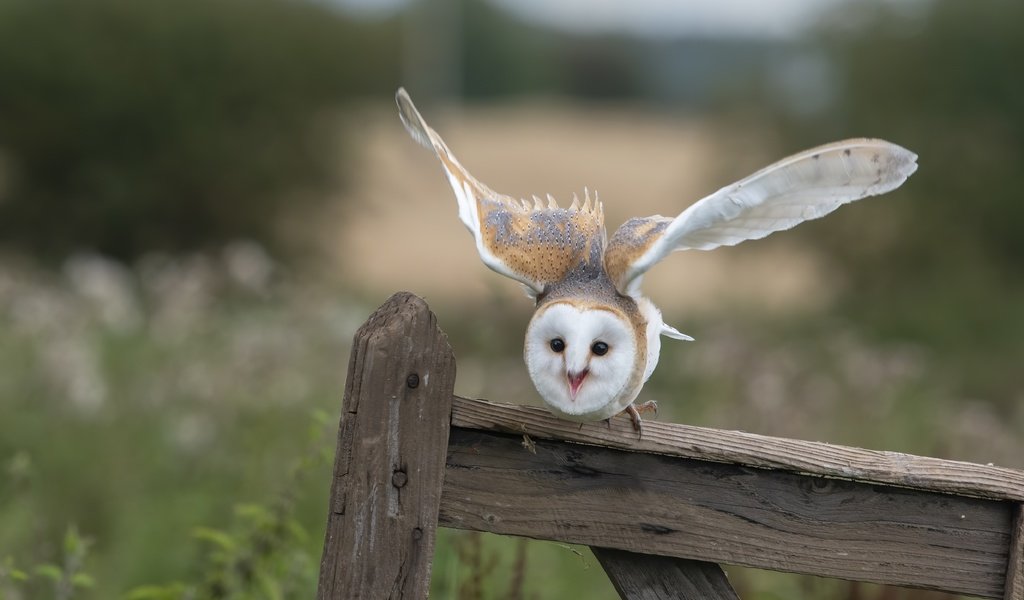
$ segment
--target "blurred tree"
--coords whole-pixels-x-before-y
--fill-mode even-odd
[[[903,281],[914,284],[948,280],[956,269],[992,269],[1002,280],[1023,283],[1024,239],[1020,227],[1024,220],[1024,205],[1013,191],[1024,185],[1024,79],[1011,57],[1024,55],[1024,4],[1010,0],[970,3],[938,0],[913,9],[883,3],[866,13],[862,3],[854,26],[848,17],[829,27],[827,41],[844,81],[834,114],[810,125],[813,130],[856,131],[890,138],[920,153],[921,169],[907,188],[907,200],[883,204],[897,222],[883,244],[865,244],[855,231],[866,231],[851,221],[833,220],[834,230],[823,236],[839,259],[860,267],[854,273],[878,270],[894,280],[881,281],[873,272],[860,283],[876,282],[887,287]],[[852,226],[843,232],[843,222]]]
[[[337,171],[337,126],[329,114],[342,100],[356,94],[393,88],[397,70],[397,28],[393,22],[355,23],[313,2],[280,0],[185,0],[141,2],[130,0],[5,0],[0,1],[0,149],[8,162],[0,198],[0,238],[6,244],[52,258],[82,246],[127,259],[148,249],[191,250],[240,236],[279,246],[279,219],[292,202],[318,199]]]
[[[462,42],[460,48],[463,79],[461,85],[466,97],[491,97],[503,95],[554,91],[558,84],[558,56],[555,52],[556,33],[527,23],[484,0],[458,0]]]
[[[562,81],[568,94],[593,99],[613,99],[636,98],[641,94],[640,76],[642,62],[639,44],[635,40],[624,37],[600,36],[592,39],[584,37],[568,37],[562,41]]]
[[[971,391],[1009,399],[1021,390],[1015,365],[1020,360],[1024,322],[1020,304],[1024,297],[1024,209],[1019,190],[1024,189],[1024,79],[1013,57],[1024,56],[1024,3],[1014,0],[965,3],[954,0],[937,0],[909,5],[852,3],[835,15],[819,33],[841,84],[831,109],[811,118],[783,113],[780,131],[799,139],[786,141],[793,148],[854,135],[881,136],[918,152],[920,169],[894,197],[865,203],[837,218],[802,227],[799,234],[812,236],[815,247],[824,248],[849,280],[846,308],[872,318],[884,334],[923,339],[939,352],[955,357],[958,370],[976,381]]]
[[[639,74],[642,66],[640,49],[645,47],[641,40],[627,36],[602,35],[598,36],[560,31],[528,22],[487,0],[419,0],[426,10],[435,5],[445,6],[459,16],[450,25],[449,34],[460,38],[452,57],[460,64],[450,68],[461,73],[460,89],[468,98],[484,98],[522,94],[559,94],[590,100],[633,98],[640,94]]]

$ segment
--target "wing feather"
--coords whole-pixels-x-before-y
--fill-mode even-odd
[[[546,203],[536,196],[529,200],[519,200],[496,192],[474,178],[456,159],[440,136],[428,126],[404,89],[400,88],[395,95],[401,120],[413,139],[434,152],[440,161],[458,202],[459,217],[474,237],[479,255],[489,268],[524,284],[532,295],[540,294],[548,284],[561,280],[572,270],[584,265],[599,267],[603,255],[605,238],[602,206],[596,202],[591,206],[589,195],[581,208],[576,201],[569,209],[561,208],[549,194]]]
[[[659,216],[632,219],[615,232],[607,249],[606,268],[617,288],[624,293],[635,292],[640,279],[648,269],[673,251],[691,249],[706,250],[764,237],[774,232],[788,229],[804,221],[820,218],[846,203],[890,191],[900,186],[917,168],[916,154],[897,145],[878,139],[852,139],[825,145],[796,154],[771,165],[696,202],[674,219]]]

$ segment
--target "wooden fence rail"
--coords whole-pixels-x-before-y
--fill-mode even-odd
[[[560,420],[541,409],[453,397],[455,359],[433,315],[421,298],[401,292],[387,301],[356,334],[342,409],[318,595],[321,600],[346,598],[427,597],[437,525],[589,545],[622,598],[737,598],[718,563],[938,590],[987,598],[1024,600],[1024,471],[969,463],[651,421],[638,441],[628,418],[581,426]]]

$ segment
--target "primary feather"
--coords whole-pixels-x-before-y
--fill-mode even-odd
[[[691,249],[706,250],[764,237],[774,232],[788,229],[804,221],[820,218],[846,203],[893,190],[904,182],[917,168],[915,154],[897,145],[878,139],[851,139],[822,146],[790,156],[716,192],[695,203],[674,219],[659,216],[630,220],[617,231],[610,242],[606,255],[609,274],[620,291],[634,290],[644,272],[673,251]]]
[[[548,196],[546,203],[534,195],[532,201],[520,200],[496,192],[474,178],[458,161],[438,134],[428,126],[405,91],[401,87],[395,95],[401,120],[412,137],[435,153],[439,159],[457,199],[460,218],[473,235],[481,258],[492,270],[523,283],[532,297],[542,294],[548,286],[565,278],[571,271],[581,268],[599,270],[604,251],[605,235],[602,206],[596,199],[592,202],[588,191],[582,204],[575,197],[570,208],[560,208],[552,197]]]

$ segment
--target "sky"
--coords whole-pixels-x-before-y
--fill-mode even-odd
[[[699,36],[726,36],[784,38],[798,35],[815,22],[819,16],[837,5],[850,0],[569,0],[489,0],[526,20],[580,33],[606,32],[625,33],[654,37]],[[408,4],[412,0],[325,0],[356,12],[381,15],[390,13]]]

